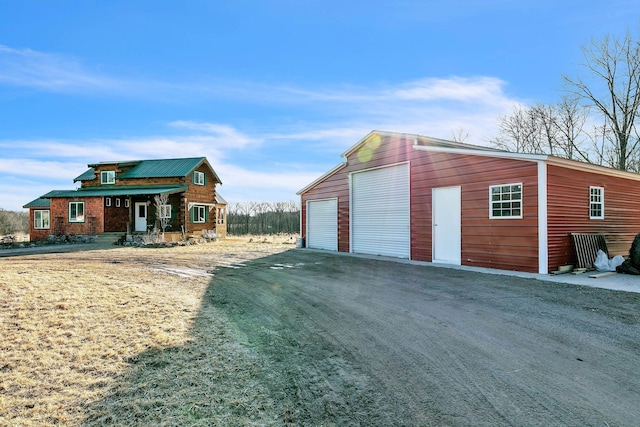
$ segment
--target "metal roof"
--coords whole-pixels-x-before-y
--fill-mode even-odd
[[[23,208],[46,208],[50,207],[50,199],[38,198],[24,205]]]
[[[74,179],[73,182],[82,181],[87,181],[91,180],[96,179],[95,171],[94,168],[91,168],[86,171]]]
[[[117,179],[155,178],[178,177],[185,177],[193,171],[204,162],[211,170],[216,181],[221,184],[220,179],[204,157],[197,157],[193,158],[163,159],[140,160],[134,161],[124,161],[104,162],[88,165],[90,168],[82,174],[74,179],[74,182],[79,181],[86,181],[96,179],[95,168],[101,166],[112,165],[116,167],[129,167],[131,168],[117,175]]]
[[[107,197],[130,196],[144,195],[167,194],[171,194],[181,192],[188,189],[188,184],[181,185],[170,185],[148,186],[106,186],[82,188],[75,190],[54,190],[40,197],[43,198],[65,198],[88,197]]]
[[[144,160],[125,172],[118,174],[118,179],[143,178],[176,177],[182,177],[186,176],[199,166],[202,162],[206,160],[203,156],[198,158],[166,159],[148,160]]]
[[[226,200],[219,194],[216,192],[215,198],[215,202],[218,204],[222,204],[226,205],[228,204]]]

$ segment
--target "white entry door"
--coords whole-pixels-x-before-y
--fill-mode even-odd
[[[147,232],[147,224],[148,208],[146,202],[135,202],[135,232]]]
[[[433,262],[447,263],[461,265],[461,191],[460,187],[447,187],[445,188],[434,188],[432,193],[433,199]]]

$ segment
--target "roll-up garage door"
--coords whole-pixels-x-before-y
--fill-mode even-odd
[[[337,210],[337,199],[325,199],[327,200],[308,201],[307,208],[307,224],[306,247],[317,249],[323,249],[337,251],[338,247],[338,233]]]
[[[405,163],[361,172],[352,173],[351,204],[351,220],[352,252],[377,255],[383,255],[404,258],[410,258],[410,202],[409,165]]]

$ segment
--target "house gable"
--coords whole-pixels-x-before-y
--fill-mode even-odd
[[[169,196],[171,219],[172,230],[176,232],[183,230],[190,232],[206,229],[210,230],[216,227],[216,210],[211,214],[207,213],[207,220],[203,222],[190,222],[189,205],[208,206],[215,206],[216,187],[221,181],[205,157],[175,159],[160,159],[96,163],[88,165],[89,169],[73,180],[81,182],[81,188],[73,190],[55,190],[43,195],[42,199],[51,202],[51,217],[57,232],[65,234],[89,234],[107,231],[123,231],[133,230],[137,213],[136,206],[145,205],[145,220],[148,227],[153,227],[156,218],[153,206],[155,196],[165,194]],[[86,217],[81,221],[76,218],[76,210],[82,210]],[[198,176],[200,182],[194,182],[194,175]]]

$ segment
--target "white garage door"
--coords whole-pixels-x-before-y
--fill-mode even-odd
[[[351,203],[351,222],[352,252],[406,258],[410,258],[410,207],[409,164],[401,164],[352,174]]]
[[[316,249],[323,249],[337,251],[338,247],[338,232],[337,209],[337,199],[325,199],[327,200],[308,201],[307,206],[307,226],[306,247]]]

